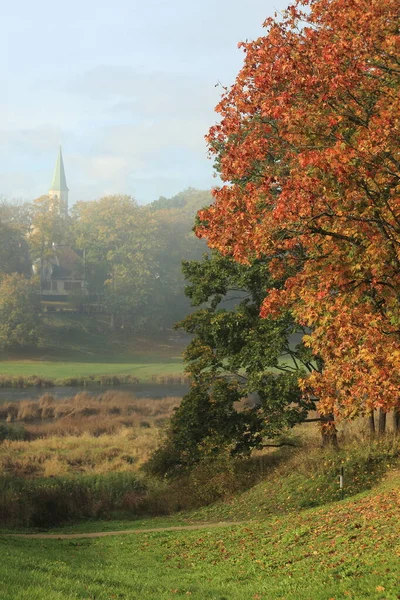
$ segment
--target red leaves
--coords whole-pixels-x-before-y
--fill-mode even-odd
[[[324,376],[314,374],[309,380],[324,406],[346,415],[373,405],[390,408],[398,399],[400,364],[400,251],[399,146],[400,103],[399,78],[396,57],[400,45],[397,31],[399,8],[397,0],[372,3],[368,0],[299,0],[280,22],[270,18],[265,24],[267,34],[255,42],[242,45],[246,52],[245,62],[235,84],[223,97],[218,107],[223,120],[209,132],[210,151],[218,156],[222,178],[229,183],[214,192],[215,204],[200,215],[204,223],[196,232],[211,245],[243,262],[255,254],[275,256],[270,268],[278,280],[287,275],[284,291],[270,290],[263,305],[262,316],[272,317],[289,308],[300,322],[312,328],[311,347],[325,360]]]

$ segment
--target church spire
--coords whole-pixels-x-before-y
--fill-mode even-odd
[[[61,146],[60,146],[57,160],[51,187],[49,191],[49,197],[59,199],[63,203],[64,207],[65,214],[68,215],[68,193],[69,191],[67,186],[65,173]]]

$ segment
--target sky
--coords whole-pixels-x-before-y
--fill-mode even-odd
[[[163,196],[170,197],[189,187],[207,189],[216,184],[204,137],[210,127],[217,119],[214,109],[223,90],[215,84],[231,85],[243,62],[244,53],[236,47],[239,41],[254,39],[262,34],[262,24],[265,18],[286,7],[290,0],[139,0],[18,0],[1,1],[0,28],[0,198],[31,200],[48,192],[59,146],[62,145],[71,206],[77,200],[92,200],[108,194],[130,194],[142,205]]]

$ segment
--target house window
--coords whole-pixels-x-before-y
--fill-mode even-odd
[[[65,281],[64,284],[64,290],[69,291],[80,291],[81,289],[81,282],[77,282]]]
[[[52,291],[58,291],[58,282],[56,281],[51,281],[51,287]]]
[[[51,288],[51,282],[49,281],[43,281],[42,285],[42,289],[45,290],[50,290]]]

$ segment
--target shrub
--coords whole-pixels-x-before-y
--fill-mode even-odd
[[[12,440],[17,441],[26,439],[26,433],[25,429],[22,425],[16,424],[0,424],[0,442],[6,440]]]
[[[72,479],[59,477],[48,479],[19,479],[7,477],[2,477],[0,481],[0,524],[7,526],[22,526],[45,527],[54,526],[68,521],[86,518],[104,518],[111,517],[113,511],[125,508],[129,503],[128,498],[135,493],[138,502],[138,498],[144,495],[146,488],[144,484],[134,473],[117,473],[98,476],[83,476]]]

